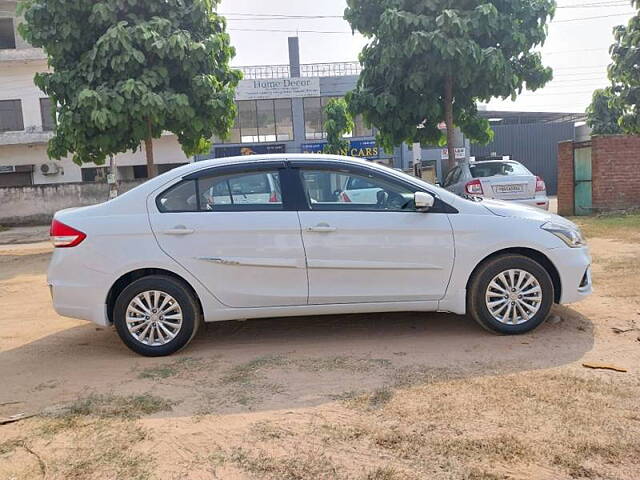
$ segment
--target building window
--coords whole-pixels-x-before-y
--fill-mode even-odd
[[[364,122],[362,115],[359,115],[354,118],[354,122],[355,126],[351,136],[356,137],[370,137],[374,136],[373,128],[367,128]]]
[[[24,130],[23,118],[21,100],[2,100],[0,103],[0,132],[5,131],[20,131]]]
[[[231,131],[230,137],[225,143],[258,143],[293,140],[293,124],[292,103],[291,99],[272,100],[242,101],[237,102],[238,112],[234,126]]]
[[[148,173],[147,166],[145,165],[134,165],[133,168],[134,179],[147,179],[148,177]]]
[[[326,136],[323,130],[323,122],[322,99],[319,97],[312,97],[310,98],[304,98],[303,102],[304,110],[305,138],[308,140],[313,140],[322,139]]]
[[[97,167],[95,168],[82,168],[81,170],[82,182],[94,182],[105,183],[107,178],[107,167]]]
[[[14,27],[13,20],[12,18],[0,18],[0,49],[16,49],[16,43]]]
[[[304,106],[305,132],[305,138],[308,140],[321,140],[326,138],[326,133],[324,130],[324,124],[326,120],[324,109],[329,102],[333,99],[342,97],[314,97],[312,98],[305,98],[303,102]],[[354,120],[355,126],[354,131],[345,135],[346,138],[355,137],[370,137],[374,135],[373,129],[365,127],[362,116],[358,115]]]
[[[293,123],[292,104],[291,99],[282,99],[274,101],[276,128],[277,141],[294,141]]]
[[[50,98],[40,98],[40,106],[42,123],[42,127],[43,131],[53,131],[55,126],[55,122],[54,113],[52,110],[52,103]]]

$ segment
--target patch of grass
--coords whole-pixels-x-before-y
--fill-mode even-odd
[[[160,365],[144,369],[138,374],[138,378],[145,379],[157,380],[169,378],[188,371],[202,367],[202,361],[199,359],[190,358],[183,358],[168,364]]]
[[[8,231],[11,228],[1,225],[0,226],[0,232]]]
[[[372,392],[349,397],[345,397],[344,402],[347,406],[352,408],[373,410],[382,408],[392,400],[394,396],[394,391],[389,387],[385,386],[377,389]]]
[[[407,478],[406,476],[402,474],[396,469],[392,467],[379,467],[372,470],[362,476],[362,480],[403,480]]]
[[[149,452],[136,450],[137,445],[148,438],[148,432],[134,422],[126,420],[100,419],[73,431],[75,448],[68,450],[65,456],[54,461],[52,467],[60,477],[69,480],[83,480],[89,478],[124,478],[134,480],[147,480],[151,475],[154,457],[153,451]]]
[[[264,451],[253,452],[239,447],[232,450],[228,457],[230,461],[246,472],[265,478],[276,480],[338,480],[344,478],[337,470],[332,461],[322,453],[300,452],[293,456],[279,457],[272,456]]]
[[[273,423],[269,421],[261,421],[255,423],[251,425],[250,429],[250,433],[255,436],[259,439],[265,441],[285,438],[292,435],[292,432]]]
[[[489,458],[508,463],[525,460],[531,460],[533,449],[514,435],[508,434],[500,434],[493,436],[489,436],[482,438],[453,438],[441,439],[433,443],[436,451],[443,456],[448,456],[460,458]]]
[[[300,369],[313,372],[343,370],[358,373],[363,373],[382,368],[388,368],[392,366],[392,362],[388,359],[374,358],[363,358],[347,356],[334,356],[336,357],[311,358],[295,360],[292,363]]]
[[[24,440],[20,438],[16,438],[18,439],[13,439],[4,441],[0,443],[0,455],[5,455],[10,453],[24,444]]]
[[[66,408],[60,416],[95,416],[103,418],[121,418],[130,419],[165,411],[171,410],[172,406],[170,402],[162,398],[149,394],[125,396],[92,394],[92,395],[78,400]]]
[[[278,355],[266,355],[268,356],[259,357],[245,363],[234,366],[221,378],[221,383],[228,385],[231,384],[248,384],[256,380],[258,372],[262,369],[286,366],[288,363],[287,359]]]
[[[587,237],[598,238],[605,238],[627,240],[637,239],[640,235],[640,213],[622,215],[603,215],[592,217],[578,217],[571,219],[578,224]]]

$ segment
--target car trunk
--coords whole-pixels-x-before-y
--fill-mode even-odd
[[[529,199],[535,197],[536,181],[536,177],[529,175],[513,175],[509,176],[497,176],[482,178],[480,179],[485,197],[503,200],[508,200]]]

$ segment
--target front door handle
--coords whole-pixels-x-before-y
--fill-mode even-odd
[[[337,227],[331,227],[329,224],[325,223],[321,223],[315,226],[311,227],[310,226],[307,230],[310,232],[321,233],[329,233],[337,231]]]
[[[186,228],[186,227],[181,225],[165,231],[163,232],[165,235],[169,235],[180,236],[189,235],[195,233],[195,230]]]

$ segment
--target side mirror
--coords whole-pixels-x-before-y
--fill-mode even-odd
[[[431,195],[427,193],[423,192],[415,192],[414,199],[416,210],[421,211],[427,211],[434,207],[435,202],[435,198]]]

